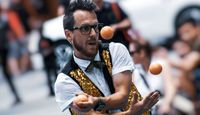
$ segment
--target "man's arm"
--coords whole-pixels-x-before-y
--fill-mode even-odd
[[[113,82],[115,90],[115,93],[111,95],[103,97],[93,97],[89,96],[90,98],[88,102],[83,102],[78,104],[80,105],[76,106],[72,106],[75,107],[79,111],[86,112],[94,108],[97,104],[100,99],[105,105],[104,109],[109,110],[116,109],[120,109],[126,105],[127,104],[130,90],[130,88],[132,81],[132,73],[129,71],[125,71],[123,72],[117,73],[117,74],[113,76]]]
[[[104,108],[109,109],[114,109],[121,108],[125,106],[127,104],[130,90],[130,88],[132,81],[132,73],[129,71],[123,71],[125,72],[121,72],[113,76],[113,82],[115,90],[115,93],[109,96],[105,97],[102,98],[102,100],[106,103],[106,107]]]

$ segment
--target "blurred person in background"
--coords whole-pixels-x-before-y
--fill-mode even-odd
[[[182,79],[188,79],[188,77],[193,78],[190,82],[193,82],[190,84],[194,85],[195,92],[193,97],[192,95],[192,101],[194,101],[194,102],[196,113],[197,115],[199,111],[200,113],[200,71],[199,73],[200,69],[200,29],[199,25],[194,19],[191,18],[184,20],[181,22],[179,24],[177,28],[178,35],[181,41],[182,40],[189,45],[188,46],[191,48],[191,51],[181,58],[175,58],[170,60],[171,64],[175,67],[182,71],[186,76]],[[181,80],[180,82],[183,86],[184,84],[183,85]],[[188,80],[184,80],[186,81]]]
[[[41,41],[39,43],[40,53],[42,54],[43,58],[44,65],[44,69],[46,73],[47,80],[47,84],[49,89],[49,96],[54,96],[54,92],[53,85],[55,81],[57,74],[57,70],[56,72],[57,68],[55,67],[57,67],[55,62],[56,58],[54,53],[53,52],[53,45],[52,41],[48,40],[49,39],[41,38],[43,37],[42,34],[42,30],[40,31],[41,39]]]
[[[175,80],[176,86],[178,90],[177,94],[178,93],[185,97],[189,99],[194,100],[195,98],[196,93],[195,92],[195,88],[193,84],[193,77],[187,72],[181,70],[177,68],[174,68],[175,78]],[[177,40],[176,39],[172,45],[172,50],[170,51],[170,55],[169,55],[171,60],[176,60],[176,58],[180,59],[185,57],[186,56],[191,52],[191,48],[185,41],[178,39]]]
[[[12,0],[11,8],[15,11],[16,11],[19,17],[24,28],[26,34],[28,34],[31,30],[30,24],[29,19],[30,21],[30,15],[26,10],[22,2],[22,0]]]
[[[172,114],[172,105],[173,97],[175,96],[176,90],[172,76],[172,73],[171,68],[167,60],[162,59],[161,61],[156,55],[156,58],[154,57],[152,48],[148,42],[142,42],[142,43],[135,41],[135,43],[130,45],[130,53],[134,62],[135,62],[136,69],[135,70],[133,73],[134,76],[132,80],[138,89],[142,96],[147,95],[149,92],[157,90],[158,91],[161,93],[161,101],[152,108],[152,115],[164,115],[168,114],[168,115]],[[161,74],[156,76],[149,73],[149,67],[152,62],[156,61],[160,62],[163,68]],[[151,59],[154,58],[156,59]]]
[[[67,0],[59,0],[58,6],[57,15],[60,16],[64,14],[64,9],[65,1]]]
[[[11,90],[15,98],[14,105],[20,103],[21,101],[21,100],[18,94],[15,85],[14,87],[14,83],[12,79],[12,75],[9,71],[8,69],[9,69],[8,63],[9,53],[9,41],[8,36],[9,26],[7,18],[7,14],[6,14],[5,10],[8,5],[8,3],[4,0],[5,1],[0,1],[0,56],[4,77],[10,87]]]
[[[8,65],[10,72],[12,76],[17,76],[21,74],[22,73],[26,72],[29,66],[29,54],[28,50],[27,45],[26,33],[18,14],[15,10],[13,10],[11,6],[12,2],[8,0],[3,0],[1,5],[2,10],[2,14],[7,22],[8,26],[7,38],[8,40]]]
[[[108,25],[112,27],[114,30],[114,35],[112,39],[110,40],[105,40],[100,37],[100,38],[104,44],[105,41],[106,43],[111,42],[119,42],[123,44],[127,47],[128,50],[129,46],[129,43],[132,42],[132,39],[127,32],[131,27],[131,22],[127,15],[120,7],[116,2],[110,1],[112,2],[107,2],[103,0],[93,0],[93,1],[97,6],[96,12],[98,21],[101,23],[105,24],[103,25]]]

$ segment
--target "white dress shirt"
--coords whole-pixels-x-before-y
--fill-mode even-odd
[[[55,91],[56,103],[57,101],[59,105],[61,110],[64,111],[69,108],[76,94],[83,93],[83,92],[78,84],[71,78],[67,75],[63,73],[60,73],[57,78],[56,82],[55,83]],[[128,70],[133,71],[134,69],[134,64],[130,55],[128,51],[125,46],[119,43],[115,43],[111,42],[109,45],[110,55],[111,53],[112,65],[113,65],[112,70],[112,75]],[[90,62],[89,60],[85,60],[77,58],[78,57],[73,56],[75,62],[83,71],[88,77],[101,91],[105,96],[111,95],[108,85],[106,82],[106,81],[103,76],[103,70],[102,70],[98,68],[92,68],[94,69],[90,72],[86,72],[85,70],[89,64]],[[94,60],[99,61],[100,59],[99,52],[98,52]]]

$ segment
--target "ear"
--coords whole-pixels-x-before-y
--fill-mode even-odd
[[[69,30],[65,30],[64,33],[65,31],[65,35],[67,39],[70,43],[72,43],[73,37],[73,35],[71,31]]]

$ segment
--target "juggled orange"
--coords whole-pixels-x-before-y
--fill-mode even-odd
[[[112,38],[114,34],[114,31],[112,27],[108,26],[104,26],[101,30],[100,33],[103,39],[104,39],[108,40]]]
[[[79,95],[75,98],[73,102],[77,104],[80,102],[87,102],[88,101],[88,97],[86,95],[82,94]]]
[[[161,73],[162,69],[162,68],[161,64],[157,63],[153,63],[155,64],[151,64],[149,67],[149,70],[152,74],[157,75]]]

